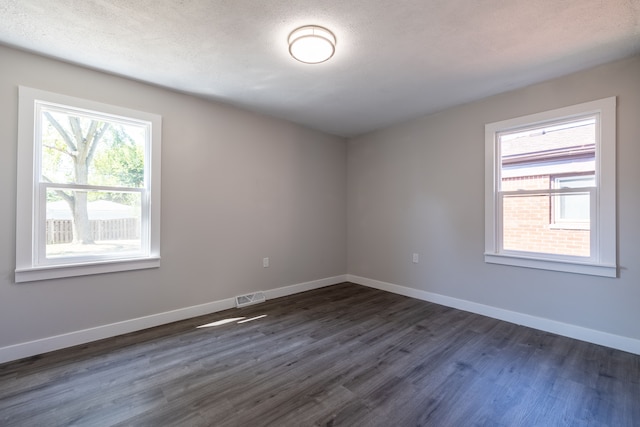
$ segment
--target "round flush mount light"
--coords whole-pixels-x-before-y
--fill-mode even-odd
[[[293,58],[301,62],[309,64],[315,64],[324,62],[331,58],[335,53],[336,37],[330,30],[319,26],[309,25],[295,29],[289,36],[288,40],[290,53]]]

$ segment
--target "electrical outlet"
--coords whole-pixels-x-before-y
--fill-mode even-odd
[[[263,267],[265,268],[269,267],[269,265],[270,261],[268,257],[264,257],[266,258],[263,258]]]
[[[413,253],[412,258],[412,262],[415,263],[419,263],[419,254],[417,253]]]

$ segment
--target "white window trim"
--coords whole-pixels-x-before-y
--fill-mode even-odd
[[[26,87],[20,86],[19,91],[17,187],[16,254],[15,283],[40,280],[160,267],[160,223],[161,131],[162,123],[159,115]],[[149,178],[150,186],[150,210],[149,255],[120,259],[91,261],[71,264],[38,265],[36,258],[36,244],[33,218],[36,213],[36,186],[39,185],[36,175],[35,100],[90,110],[112,115],[137,119],[151,123],[151,138],[149,158],[150,162]]]
[[[609,277],[617,277],[616,214],[616,97],[607,98],[525,116],[487,124],[485,128],[485,262],[490,263]],[[592,242],[593,254],[591,259],[585,260],[578,257],[556,257],[545,254],[533,253],[517,253],[501,251],[500,236],[498,184],[496,180],[497,167],[500,163],[497,137],[497,133],[516,129],[526,126],[542,125],[564,118],[568,119],[589,114],[599,114],[599,142],[596,146],[596,183],[598,183],[594,207],[596,211]]]

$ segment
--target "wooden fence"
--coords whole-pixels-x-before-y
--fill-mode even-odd
[[[120,219],[98,220],[90,220],[90,224],[92,233],[92,238],[97,241],[110,240],[131,240],[140,238],[140,227],[139,220],[135,218],[122,218]],[[69,243],[73,241],[73,224],[72,220],[61,220],[49,219],[46,223],[47,244]]]

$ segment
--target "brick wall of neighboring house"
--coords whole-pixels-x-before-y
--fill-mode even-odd
[[[550,196],[513,197],[504,199],[503,210],[503,245],[506,250],[514,250],[569,255],[590,256],[590,235],[589,230],[583,230],[555,228],[551,224],[551,205]],[[550,188],[550,175],[540,175],[512,178],[506,178],[502,180],[502,187],[505,191],[521,189],[526,190]]]

